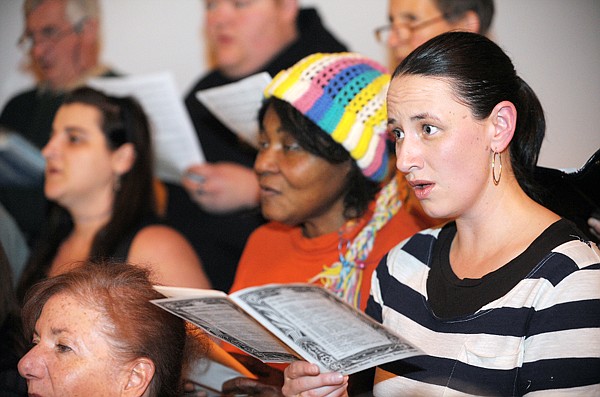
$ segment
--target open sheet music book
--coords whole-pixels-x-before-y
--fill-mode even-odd
[[[264,362],[288,362],[301,359],[317,364],[324,372],[337,371],[350,374],[385,363],[420,354],[422,353],[393,332],[343,301],[323,287],[310,284],[272,284],[258,287],[247,288],[228,295],[220,291],[211,290],[181,289],[181,294],[169,293],[180,297],[152,300],[154,304],[200,327],[208,333],[229,343]]]
[[[155,172],[160,179],[170,182],[179,184],[181,177],[186,169],[193,164],[199,164],[205,161],[203,152],[191,119],[177,90],[173,75],[169,72],[160,72],[162,73],[93,78],[87,84],[112,96],[133,96],[139,101],[149,120],[151,129],[155,160]]]

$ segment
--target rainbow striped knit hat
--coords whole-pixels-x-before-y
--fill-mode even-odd
[[[390,77],[385,67],[370,59],[355,53],[318,53],[306,57],[290,68],[278,73],[264,91],[265,98],[274,97],[287,102],[316,124],[347,150],[361,169],[364,175],[373,180],[380,181],[385,178],[388,167],[388,154],[386,147],[387,112],[385,103]]]

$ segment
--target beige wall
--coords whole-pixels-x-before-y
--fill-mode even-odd
[[[548,125],[547,137],[542,149],[540,164],[548,167],[579,168],[591,154],[600,147],[600,30],[600,1],[593,0],[496,0],[497,11],[492,36],[511,56],[520,74],[537,92],[547,113]],[[206,68],[203,56],[204,48],[201,38],[202,0],[101,0],[104,18],[104,60],[125,73],[143,73],[169,69],[173,71],[182,94]],[[374,41],[372,30],[386,21],[387,0],[299,0],[306,5],[316,5],[320,10],[325,23],[354,50],[386,63],[385,51]],[[28,84],[28,77],[17,71],[21,55],[14,46],[22,29],[20,10],[22,0],[0,0],[0,76],[0,107],[10,94]]]

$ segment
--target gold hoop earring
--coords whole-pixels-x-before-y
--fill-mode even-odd
[[[501,153],[494,151],[493,154],[491,166],[492,168],[492,175],[493,181],[496,186],[499,184],[501,177],[502,172]],[[496,179],[496,172],[495,168],[496,162],[496,155],[498,155],[498,175]]]
[[[121,175],[117,174],[116,173],[113,187],[113,192],[116,193],[120,191],[121,187]]]

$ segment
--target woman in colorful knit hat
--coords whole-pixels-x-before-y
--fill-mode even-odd
[[[261,208],[264,216],[271,222],[255,231],[250,237],[237,270],[232,290],[275,282],[313,282],[321,284],[334,291],[353,305],[364,309],[370,285],[370,274],[387,250],[417,230],[415,223],[401,207],[400,195],[393,180],[380,191],[382,181],[386,179],[389,167],[386,146],[386,117],[385,98],[389,77],[384,67],[356,53],[312,54],[290,68],[279,73],[265,91],[265,102],[260,112],[259,152],[254,167],[261,185]]]
[[[254,166],[261,188],[261,207],[263,214],[270,222],[260,227],[250,236],[237,270],[232,292],[247,287],[271,283],[309,282],[319,284],[333,291],[352,305],[364,309],[369,295],[371,274],[385,253],[402,240],[419,230],[415,220],[404,210],[396,179],[388,178],[389,161],[386,146],[387,116],[385,98],[390,76],[382,65],[355,53],[319,54],[306,57],[290,68],[279,73],[265,90],[265,101],[260,113],[259,152]]]

